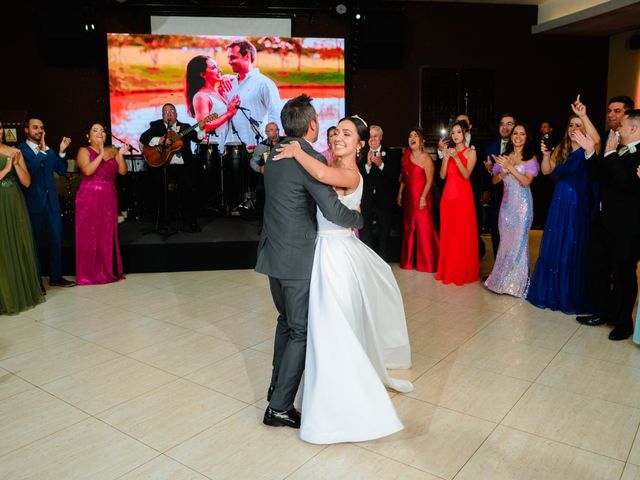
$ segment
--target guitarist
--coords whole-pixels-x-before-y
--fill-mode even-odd
[[[167,184],[177,183],[180,197],[180,204],[184,230],[188,232],[200,232],[201,229],[197,222],[197,205],[196,182],[197,173],[196,162],[191,147],[191,142],[199,142],[205,137],[205,124],[203,119],[198,124],[199,128],[182,137],[184,144],[183,148],[176,152],[167,166]],[[152,147],[169,145],[171,141],[167,134],[171,131],[178,133],[190,127],[189,125],[178,121],[176,107],[172,104],[168,103],[162,106],[162,119],[151,122],[150,128],[143,133],[140,138],[140,143]],[[166,228],[168,224],[167,214],[164,210],[164,204],[162,200],[166,186],[163,183],[161,168],[151,169],[155,176],[154,184],[158,193],[157,202],[159,214],[158,229]]]

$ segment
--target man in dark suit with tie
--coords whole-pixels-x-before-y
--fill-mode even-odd
[[[608,323],[615,326],[608,336],[612,340],[624,340],[633,334],[633,324],[632,313],[638,288],[636,272],[637,264],[640,259],[640,180],[636,174],[640,164],[640,109],[628,110],[618,129],[619,141],[613,131],[609,133],[603,155],[594,154],[595,146],[578,133],[579,141],[588,142],[583,146],[590,165],[599,171],[600,187],[600,221],[593,226],[603,231],[592,232],[587,259],[587,272],[590,295],[595,308],[595,315],[578,317],[579,322],[586,325],[597,325]],[[594,251],[600,252],[598,257],[593,257],[590,253]],[[612,271],[612,276],[607,275],[606,271]]]
[[[392,155],[392,151],[381,145],[383,134],[382,128],[376,125],[369,126],[370,136],[368,145],[362,153],[363,160],[359,164],[360,171],[364,181],[361,208],[364,219],[364,226],[360,233],[361,240],[376,252],[382,259],[389,260],[388,244],[392,215],[399,187],[400,161],[396,156]]]
[[[31,178],[31,185],[27,188],[23,188],[31,222],[35,241],[39,242],[43,229],[46,234],[49,254],[49,286],[72,287],[75,283],[62,277],[61,251],[62,245],[62,224],[59,203],[54,178],[54,171],[59,175],[65,175],[67,170],[66,150],[72,141],[67,137],[63,137],[58,152],[46,145],[44,123],[39,117],[30,117],[25,127],[26,140],[17,146],[22,153]],[[44,287],[41,280],[40,286],[44,293]]]
[[[197,222],[197,203],[196,180],[196,162],[191,147],[191,142],[201,141],[204,137],[204,122],[200,121],[202,129],[192,131],[182,139],[184,143],[183,148],[176,152],[167,166],[167,179],[177,182],[178,187],[183,225],[184,230],[191,233],[202,231]],[[167,138],[167,133],[171,131],[178,133],[190,127],[187,123],[179,122],[175,106],[171,104],[165,104],[162,108],[162,119],[151,122],[150,127],[140,136],[140,143],[153,147],[162,146]],[[158,195],[159,209],[158,229],[168,229],[168,220],[162,200],[163,189],[168,187],[162,184],[161,169],[155,169],[157,177],[155,182]]]
[[[482,200],[486,201],[488,195],[488,224],[491,234],[491,238],[494,257],[497,255],[500,239],[498,224],[499,212],[503,194],[503,183],[493,184],[491,180],[492,174],[492,169],[494,164],[493,155],[500,155],[504,152],[516,123],[516,119],[514,115],[510,113],[503,113],[499,118],[499,131],[500,139],[488,146],[485,151],[484,160],[485,169],[484,176]]]
[[[286,158],[276,161],[271,160],[275,153],[273,149],[264,167],[264,175],[266,199],[261,238],[258,248],[258,256],[255,271],[268,275],[273,300],[279,314],[275,337],[272,378],[267,397],[269,404],[265,412],[263,422],[267,425],[300,428],[300,413],[295,410],[293,403],[304,370],[307,338],[307,319],[310,282],[317,233],[316,204],[327,220],[344,227],[361,228],[363,224],[361,214],[346,207],[341,203],[334,189],[315,180],[292,158]],[[286,143],[292,140],[298,141],[305,152],[326,164],[326,159],[310,145],[317,140],[319,129],[316,111],[311,104],[311,98],[305,94],[287,101],[280,117],[285,130],[289,136],[281,142]]]

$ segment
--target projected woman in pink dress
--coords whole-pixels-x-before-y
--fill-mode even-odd
[[[103,284],[124,279],[122,263],[118,241],[118,209],[115,179],[117,174],[123,175],[127,173],[127,165],[124,159],[124,155],[130,147],[125,144],[119,149],[105,145],[106,134],[103,126],[97,122],[91,126],[88,133],[89,146],[80,148],[77,155],[77,162],[83,176],[76,197],[75,219],[76,243],[76,283],[80,285]],[[117,271],[114,273],[114,259]]]
[[[206,123],[205,129],[210,133],[209,143],[218,143],[221,152],[224,145],[229,127],[229,122],[237,112],[240,101],[237,95],[231,98],[228,104],[222,94],[231,88],[231,81],[223,78],[221,71],[215,60],[209,56],[200,55],[193,58],[187,63],[185,86],[185,93],[187,108],[190,115],[199,121],[208,116],[215,113],[218,117]]]

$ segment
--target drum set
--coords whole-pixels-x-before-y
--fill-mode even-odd
[[[219,144],[215,143],[198,144],[196,155],[198,160],[203,166],[206,173],[206,193],[205,206],[222,215],[235,216],[243,216],[254,212],[256,207],[255,200],[255,183],[249,163],[249,156],[253,152],[240,142],[229,142],[224,145],[223,153],[220,153]]]

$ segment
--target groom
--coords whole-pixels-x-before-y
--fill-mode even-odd
[[[343,227],[363,228],[362,214],[344,207],[333,188],[316,181],[292,157],[273,162],[272,158],[276,153],[277,146],[271,153],[264,167],[264,178],[266,198],[262,234],[258,249],[256,271],[268,275],[273,301],[279,313],[274,344],[273,371],[267,398],[269,403],[264,415],[264,425],[300,428],[300,414],[293,405],[305,364],[310,277],[312,270],[317,230],[316,215],[316,204],[328,220]],[[318,139],[319,127],[316,113],[309,96],[303,94],[288,101],[281,112],[281,122],[288,136],[281,143],[298,140],[304,151],[326,164],[325,158],[310,146]]]

